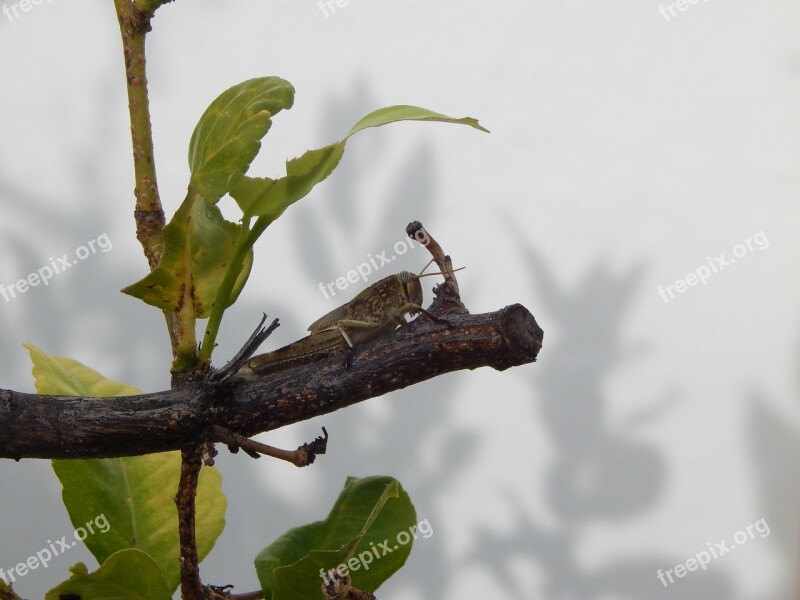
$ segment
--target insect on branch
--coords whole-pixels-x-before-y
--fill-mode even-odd
[[[289,345],[258,356],[251,356],[278,321],[264,329],[265,318],[232,362],[201,380],[192,380],[168,390],[125,397],[109,398],[37,395],[0,388],[0,458],[44,458],[49,459],[122,457],[182,449],[213,440],[264,455],[261,448],[233,437],[214,434],[214,427],[246,438],[334,411],[450,372],[487,367],[500,370],[534,362],[542,346],[543,332],[528,309],[516,303],[490,313],[470,314],[461,301],[452,265],[439,244],[417,223],[410,224],[406,231],[421,242],[428,235],[427,248],[443,267],[445,281],[434,289],[436,297],[428,310],[448,322],[447,327],[433,320],[417,318],[405,324],[404,315],[418,311],[423,302],[417,275],[403,272],[375,283],[349,303],[318,331]],[[354,346],[350,348],[340,331],[344,329]]]

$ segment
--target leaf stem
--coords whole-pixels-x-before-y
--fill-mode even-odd
[[[164,251],[163,231],[165,224],[165,217],[161,202],[157,183],[146,71],[145,45],[146,35],[151,29],[150,23],[153,13],[139,9],[143,2],[134,3],[130,0],[114,0],[123,45],[135,178],[135,209],[136,235],[142,247],[151,271],[159,265]],[[178,313],[164,311],[174,361],[172,367],[174,372],[188,371],[197,367],[195,321],[192,302],[185,302]],[[149,2],[155,11],[157,2]],[[190,297],[192,290],[186,290]]]
[[[243,221],[243,227],[240,235],[241,240],[219,288],[210,314],[199,353],[200,364],[209,364],[214,348],[224,312],[228,306],[231,292],[238,276],[247,254],[260,236],[273,220],[267,217],[259,217],[251,230],[246,226],[250,217],[244,216]]]
[[[159,194],[155,166],[146,72],[145,45],[146,34],[151,30],[150,22],[151,14],[140,11],[130,0],[114,0],[122,38],[129,107],[135,176],[135,214],[138,239],[142,245],[151,269],[157,266],[163,252],[163,240],[161,234],[165,221]]]

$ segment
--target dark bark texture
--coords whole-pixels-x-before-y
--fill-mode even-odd
[[[175,450],[214,439],[213,425],[248,437],[304,420],[450,372],[487,366],[499,370],[535,361],[544,335],[530,311],[516,303],[491,314],[446,314],[449,324],[437,323],[421,316],[392,334],[357,347],[348,358],[346,352],[272,374],[259,381],[230,380],[220,384],[209,381],[188,384],[175,389],[136,396],[107,398],[45,396],[0,389],[0,458],[37,458],[50,459],[119,457]]]

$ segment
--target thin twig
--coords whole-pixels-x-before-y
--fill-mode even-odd
[[[203,587],[207,600],[264,600],[263,591],[256,591],[239,594],[234,594],[229,591],[235,586],[229,585],[222,586],[208,585]]]
[[[326,600],[376,600],[376,596],[372,593],[360,590],[352,586],[351,578],[349,573],[342,576],[338,572],[334,571],[329,573],[330,577],[325,579],[321,587],[322,594]]]
[[[261,454],[289,462],[298,467],[303,467],[314,463],[317,454],[325,454],[327,449],[328,434],[324,426],[322,430],[325,437],[317,437],[314,441],[304,444],[293,451],[289,451],[264,444],[218,426],[212,426],[213,442],[225,443],[231,452],[236,453],[240,448],[253,458],[259,458]]]
[[[408,224],[406,231],[409,237],[418,241],[428,249],[437,265],[444,276],[446,284],[449,281],[456,296],[460,296],[458,284],[451,261],[450,256],[446,255],[439,244],[427,231],[419,221],[415,221]]]
[[[264,596],[263,597],[263,592],[259,591],[255,591],[247,593],[239,594],[234,594],[230,596],[230,600],[263,600]]]
[[[0,585],[0,600],[22,600],[22,598],[16,594],[10,586],[7,588],[4,586]]]
[[[262,328],[268,316],[264,313],[262,318],[255,330],[235,356],[222,368],[212,373],[209,378],[212,383],[223,383],[232,377],[239,369],[243,367],[258,348],[280,324],[277,318],[266,328]]]

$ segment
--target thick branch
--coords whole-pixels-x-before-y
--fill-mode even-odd
[[[0,389],[0,458],[96,458],[136,455],[173,450],[213,438],[212,427],[216,425],[247,437],[298,422],[450,372],[487,366],[500,370],[534,361],[541,346],[543,334],[529,310],[517,304],[486,315],[447,314],[451,326],[435,323],[422,316],[392,334],[355,348],[350,368],[345,368],[346,353],[268,375],[264,380],[252,382],[237,380],[220,384],[196,383],[172,390],[138,396],[105,398],[43,396]]]

